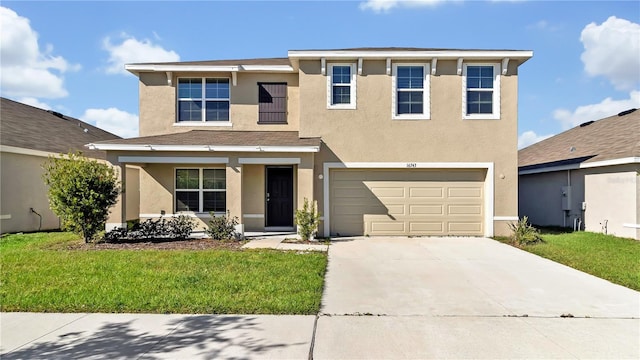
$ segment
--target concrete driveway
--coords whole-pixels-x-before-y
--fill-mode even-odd
[[[346,239],[332,244],[329,251],[329,265],[321,313],[317,324],[314,354],[314,359],[363,358],[596,358],[640,359],[640,293],[489,239],[479,238],[428,238],[378,237]]]

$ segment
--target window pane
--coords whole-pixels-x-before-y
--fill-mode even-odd
[[[480,75],[480,67],[476,66],[468,66],[467,69],[467,76],[470,77],[479,77]]]
[[[229,79],[206,79],[205,90],[206,88],[206,99],[229,99]]]
[[[229,121],[229,101],[206,101],[206,121]]]
[[[199,212],[199,192],[195,191],[176,191],[176,211],[190,211]]]
[[[493,88],[494,74],[494,66],[467,66],[467,88],[471,89],[476,88],[480,88],[489,89]]]
[[[422,89],[424,80],[424,68],[421,66],[406,66],[400,67],[400,65],[397,69],[397,83],[396,85],[398,89]]]
[[[203,194],[203,211],[206,212],[214,211],[217,212],[222,212],[226,211],[226,192],[220,192],[204,191]]]
[[[176,189],[199,189],[199,169],[176,169]]]
[[[182,100],[178,102],[178,121],[201,121],[202,119],[201,102],[199,101]]]
[[[491,114],[493,111],[493,91],[467,91],[467,114]]]
[[[332,104],[350,104],[350,90],[351,90],[349,86],[333,86],[332,97]]]
[[[332,69],[332,83],[335,84],[350,84],[351,80],[351,67],[349,66],[333,66]]]
[[[178,80],[178,98],[184,98],[197,99],[202,98],[202,79],[198,78],[183,78]]]
[[[203,189],[226,189],[226,169],[203,169]]]
[[[399,91],[397,94],[397,114],[423,114],[423,91]]]

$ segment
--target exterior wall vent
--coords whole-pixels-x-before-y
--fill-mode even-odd
[[[585,127],[589,125],[590,125],[596,121],[588,121],[586,122],[585,122],[579,125],[581,127]]]
[[[624,116],[632,113],[636,111],[638,109],[634,108],[631,108],[633,109],[630,109],[623,111],[619,113],[618,112],[618,116]]]
[[[53,115],[62,119],[64,119],[64,115],[61,113],[51,110],[47,110],[47,112]]]

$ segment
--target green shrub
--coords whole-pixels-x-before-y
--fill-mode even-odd
[[[306,241],[312,238],[317,232],[318,227],[319,223],[319,215],[317,211],[317,203],[315,200],[311,205],[306,197],[304,199],[303,208],[300,210],[296,210],[295,217],[296,224],[298,227],[298,232],[302,240]]]
[[[234,239],[236,234],[235,226],[238,225],[239,221],[237,217],[230,217],[229,211],[227,210],[226,214],[221,215],[217,216],[212,212],[210,214],[212,219],[208,222],[208,226],[206,232],[212,239],[217,240],[227,240]]]
[[[148,240],[161,239],[184,240],[190,236],[195,227],[195,223],[193,219],[186,215],[180,215],[166,220],[162,217],[156,220],[148,219],[141,223],[134,224],[130,229],[116,228],[106,233],[103,238],[103,241],[112,243],[116,242],[136,240]]]
[[[51,156],[43,165],[44,172],[43,177],[45,183],[48,187],[48,195],[51,210],[61,219],[62,228],[72,231],[77,234],[81,235],[86,242],[92,241],[98,233],[104,229],[109,213],[109,208],[115,204],[120,191],[114,168],[109,165],[88,159],[80,154],[69,153],[66,157],[57,157]]]
[[[540,236],[539,230],[534,227],[528,223],[528,217],[525,216],[515,223],[510,223],[509,226],[512,232],[511,239],[514,244],[520,246],[525,245],[529,245],[544,242]]]

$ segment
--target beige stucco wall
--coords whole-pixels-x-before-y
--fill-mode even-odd
[[[608,220],[607,233],[626,237],[639,238],[638,230],[631,227],[625,227],[624,224],[638,224],[639,204],[637,165],[620,165],[615,166],[570,170],[524,175],[520,175],[519,196],[519,211],[521,216],[528,216],[531,223],[539,225],[549,225],[573,227],[575,218],[583,220],[583,230],[603,233],[604,220]],[[571,197],[570,210],[566,212],[562,210],[562,187],[566,186],[571,183]],[[586,210],[582,210],[582,202],[586,202]]]
[[[238,217],[240,223],[245,225],[245,230],[250,231],[264,230],[264,218],[247,217],[243,214],[258,215],[264,215],[265,187],[265,166],[270,165],[268,158],[300,158],[300,164],[293,165],[294,171],[294,204],[301,208],[304,197],[311,198],[313,191],[313,153],[232,153],[223,152],[219,153],[206,153],[204,157],[222,157],[230,159],[228,164],[164,164],[158,163],[136,164],[140,169],[140,200],[139,213],[142,221],[148,218],[154,218],[163,213],[170,215],[174,214],[174,200],[175,168],[226,168],[226,195],[227,207],[232,217]],[[154,152],[153,156],[174,156],[197,157],[204,154],[191,152],[185,153],[170,152],[158,154]],[[264,158],[264,164],[239,164],[239,158]],[[198,214],[197,223],[199,229],[203,229],[210,218],[208,214]],[[113,209],[109,223],[119,223],[120,215],[119,209]],[[122,152],[109,152],[109,160],[115,163]],[[147,152],[127,152],[127,156],[151,156]]]
[[[47,158],[43,156],[37,156],[4,152],[0,152],[0,214],[4,217],[10,216],[10,218],[0,220],[0,233],[6,233],[58,229],[60,226],[58,217],[49,209],[47,193],[47,187],[44,183],[42,176],[43,172],[42,165]],[[42,216],[42,225],[40,226],[39,217],[30,211],[31,207]]]
[[[38,152],[33,153],[43,153],[38,155],[20,153],[0,152],[1,179],[0,184],[1,197],[0,215],[10,215],[10,218],[0,220],[0,232],[4,233],[59,229],[60,225],[58,217],[50,210],[47,193],[48,189],[42,177],[43,173],[42,166],[47,159],[46,153]],[[135,214],[135,216],[128,216],[127,220],[136,219],[138,213],[139,193],[138,168],[131,168],[127,174],[127,214]],[[30,211],[31,207],[42,216],[42,225],[40,225],[39,217]]]
[[[141,73],[139,82],[140,120],[139,132],[140,136],[147,136],[180,132],[191,130],[229,130],[260,131],[297,131],[299,126],[299,91],[297,74],[238,73],[236,87],[231,82],[231,73],[191,73],[187,74],[173,73],[172,85],[168,85],[165,73]],[[215,122],[204,123],[199,126],[175,126],[177,106],[176,101],[176,86],[178,77],[221,77],[230,79],[230,95],[231,99],[230,116],[231,127],[221,126],[207,126]],[[263,124],[258,124],[258,82],[287,82],[288,110],[287,125]]]
[[[494,213],[488,216],[517,216],[517,67],[512,63],[506,76],[501,76],[501,116],[499,120],[462,120],[462,77],[456,74],[456,61],[439,60],[437,66],[437,74],[430,77],[430,120],[392,120],[392,77],[386,74],[386,61],[364,60],[363,75],[357,77],[357,110],[341,110],[327,109],[327,77],[321,74],[320,61],[300,61],[300,92],[301,110],[300,136],[321,136],[325,145],[316,158],[314,182],[319,185],[318,175],[322,174],[323,162],[493,162],[495,176]],[[496,236],[506,234],[506,223],[494,222]],[[315,186],[315,196],[322,210],[323,190],[322,186]]]
[[[590,173],[585,175],[585,200],[586,204],[585,217],[586,231],[603,232],[619,236],[639,239],[636,228],[630,227],[631,224],[638,224],[638,214],[640,213],[637,194],[639,178],[638,173],[638,166],[633,165],[603,168],[598,173]]]

